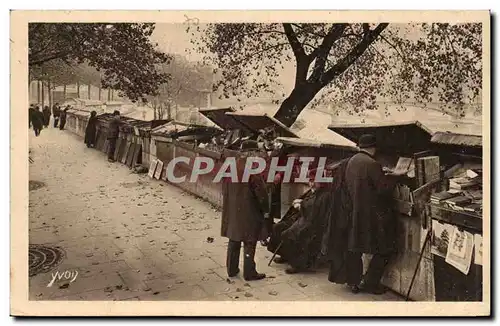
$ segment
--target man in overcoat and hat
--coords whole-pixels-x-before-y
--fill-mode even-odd
[[[350,199],[351,206],[349,210],[347,233],[347,251],[345,260],[347,276],[347,282],[354,294],[361,291],[377,294],[382,294],[385,290],[380,281],[391,256],[395,252],[396,228],[396,221],[392,209],[392,192],[399,177],[407,173],[397,174],[384,168],[375,158],[377,144],[375,135],[365,134],[360,137],[358,145],[360,151],[349,160],[345,169],[345,189]],[[371,254],[372,258],[365,275],[363,277],[363,269],[362,254]],[[332,271],[328,279],[332,280]]]
[[[237,183],[227,179],[222,181],[223,195],[223,205],[221,223],[221,236],[229,238],[227,253],[227,262],[226,260],[227,273],[229,277],[234,277],[240,272],[239,265],[239,261],[242,242],[244,255],[243,276],[246,281],[259,280],[265,278],[265,274],[258,273],[256,269],[255,258],[254,260],[257,242],[266,240],[268,238],[269,220],[269,196],[266,181],[263,174],[251,175],[248,182],[242,182],[241,177],[241,170],[239,176]],[[255,141],[247,141],[242,143],[241,150],[255,153],[259,153]],[[265,157],[265,153],[262,153],[262,157]]]

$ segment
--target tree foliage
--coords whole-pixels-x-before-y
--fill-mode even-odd
[[[475,100],[480,93],[482,71],[482,45],[481,24],[450,24],[446,23],[418,24],[357,23],[321,24],[283,23],[264,24],[256,23],[239,23],[235,24],[210,24],[204,28],[189,26],[187,32],[194,36],[201,33],[201,38],[193,37],[192,41],[200,53],[204,53],[206,61],[216,66],[222,78],[214,85],[226,97],[245,95],[249,97],[276,96],[282,99],[280,107],[275,116],[286,125],[291,126],[305,106],[337,101],[347,104],[346,109],[353,113],[377,107],[376,101],[382,99],[402,104],[409,101],[424,103],[442,101],[462,113],[466,104]],[[276,94],[276,87],[285,68],[288,64],[294,64],[295,76],[293,89],[289,93]]]
[[[43,64],[30,67],[30,80],[35,80],[50,81],[53,86],[74,84],[78,82],[85,84],[93,85],[98,87],[101,86],[101,73],[94,68],[85,63],[74,65],[70,65],[59,59],[54,59]]]
[[[29,62],[30,70],[36,70],[36,67],[51,65],[58,65],[64,70],[63,62],[71,66],[86,63],[98,71],[102,71],[102,87],[119,90],[121,96],[126,96],[134,101],[141,100],[146,101],[146,95],[157,94],[159,85],[168,81],[168,75],[159,72],[155,69],[156,65],[169,61],[169,56],[157,51],[155,46],[149,39],[154,30],[154,24],[148,23],[119,23],[115,24],[97,23],[29,23]]]

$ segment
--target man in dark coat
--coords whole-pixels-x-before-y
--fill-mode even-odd
[[[67,111],[68,111],[70,107],[69,105],[61,112],[60,113],[60,125],[59,129],[63,131],[66,123],[67,115]]]
[[[54,128],[57,128],[58,126],[59,121],[61,112],[61,110],[58,103],[55,103],[52,110],[52,114],[54,118]]]
[[[96,134],[97,112],[92,110],[91,114],[90,118],[89,118],[85,133],[85,137],[84,141],[88,148],[94,147],[95,146]]]
[[[375,160],[376,146],[376,138],[372,135],[362,135],[359,141],[360,152],[354,155],[348,162],[345,168],[345,189],[351,205],[347,222],[346,234],[347,250],[344,261],[346,276],[346,281],[354,293],[361,291],[377,294],[382,294],[385,290],[380,283],[385,268],[389,261],[390,256],[395,252],[396,228],[395,216],[392,210],[392,191],[398,179],[393,177],[405,175],[391,172],[385,172],[381,164]],[[373,255],[366,273],[363,277],[362,253]],[[329,278],[329,280],[338,283],[332,263]]]
[[[44,122],[44,126],[47,128],[50,122],[51,111],[49,107],[50,106],[44,106],[43,110]]]
[[[32,113],[31,120],[35,134],[37,137],[40,135],[42,128],[43,130],[44,118],[43,113],[41,112],[39,107],[37,105]]]
[[[113,113],[113,117],[109,124],[109,127],[107,136],[108,144],[109,144],[108,149],[108,161],[111,162],[115,162],[114,155],[116,147],[117,140],[119,136],[120,114],[119,110],[118,112],[116,109]]]
[[[315,182],[311,179],[310,184],[311,188],[300,199],[296,199],[290,209],[280,221],[273,226],[271,238],[268,248],[269,251],[278,253],[280,257],[273,260],[277,263],[286,263],[291,266],[284,271],[288,274],[292,274],[302,272],[314,266],[318,261],[321,255],[321,249],[322,241],[331,209],[331,191],[329,187]],[[311,173],[309,178],[314,179],[313,173]]]
[[[248,182],[242,182],[240,177],[236,183],[229,180],[223,180],[223,206],[221,224],[221,236],[229,238],[226,263],[228,276],[233,277],[239,273],[239,260],[242,242],[244,246],[244,266],[243,273],[244,279],[248,281],[255,280],[259,280],[265,278],[265,274],[257,273],[254,257],[255,257],[256,245],[258,241],[266,240],[268,236],[267,229],[269,226],[269,202],[266,182],[263,175],[251,175]]]

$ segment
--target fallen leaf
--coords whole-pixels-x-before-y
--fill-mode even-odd
[[[245,292],[244,296],[245,294],[245,297],[253,297],[253,295],[251,293]]]
[[[301,282],[299,282],[298,285],[303,288],[307,287],[307,284],[305,284]]]
[[[271,291],[267,294],[274,296],[277,296],[278,294],[279,293],[275,291]]]
[[[63,285],[59,286],[59,289],[64,289],[68,288],[70,284],[68,283],[64,283],[66,284],[61,284]]]

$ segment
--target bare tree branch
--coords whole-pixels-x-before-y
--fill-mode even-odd
[[[326,85],[334,79],[334,78],[342,73],[361,56],[371,43],[375,41],[380,34],[388,25],[388,23],[381,23],[373,30],[368,33],[366,33],[362,41],[355,46],[345,57],[338,61],[336,65],[331,68],[321,77],[324,77],[320,80],[323,85]]]

